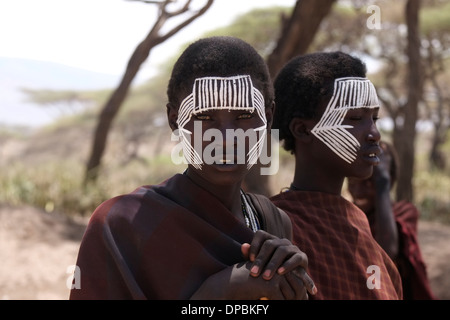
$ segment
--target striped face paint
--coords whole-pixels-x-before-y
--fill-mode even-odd
[[[346,129],[353,128],[353,126],[342,124],[348,110],[358,108],[376,108],[380,106],[378,100],[375,88],[368,78],[349,77],[343,78],[335,79],[333,95],[330,100],[325,111],[320,120],[311,131],[315,136],[328,146],[331,150],[348,163],[352,163],[356,158],[357,152],[360,146],[358,140]]]
[[[253,129],[258,138],[256,144],[251,147],[247,155],[248,159],[247,167],[249,168],[256,163],[261,153],[263,143],[267,133],[267,122],[265,112],[265,107],[264,98],[260,91],[253,86],[250,75],[241,75],[230,77],[207,77],[199,78],[195,80],[192,93],[185,98],[180,105],[177,122],[184,155],[188,163],[192,164],[195,168],[200,169],[203,163],[202,157],[198,153],[192,145],[189,137],[193,133],[184,127],[191,119],[193,115],[213,110],[240,110],[253,113],[255,110],[264,125]]]

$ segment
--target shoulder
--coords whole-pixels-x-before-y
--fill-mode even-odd
[[[151,187],[147,186],[142,186],[130,193],[116,196],[104,201],[96,208],[91,217],[89,224],[112,225],[122,223],[132,222],[136,214],[151,204],[151,199],[149,203],[149,196]]]

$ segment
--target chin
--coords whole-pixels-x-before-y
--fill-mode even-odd
[[[368,165],[363,161],[359,162],[355,162],[351,167],[351,174],[347,176],[354,178],[361,179],[366,179],[371,177],[373,173],[373,165]]]

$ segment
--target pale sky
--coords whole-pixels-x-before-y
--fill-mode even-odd
[[[157,12],[157,5],[125,0],[0,0],[0,57],[19,58],[48,61],[88,70],[117,76],[118,81],[125,70],[127,62],[138,44],[142,41],[150,30],[156,18]],[[140,69],[135,80],[146,80],[156,71],[155,67],[177,53],[182,45],[195,40],[205,32],[228,24],[237,16],[258,7],[265,7],[278,5],[291,6],[295,5],[296,0],[216,0],[211,8],[203,15],[173,37],[152,50],[150,56]],[[58,111],[25,102],[23,94],[18,90],[11,92],[10,87],[0,88],[0,123],[39,126],[52,122],[60,115]],[[194,0],[194,4],[204,4],[206,0]]]
[[[0,56],[50,61],[108,74],[122,74],[130,56],[139,42],[146,36],[156,18],[156,5],[124,0],[1,0],[0,5]],[[181,44],[200,36],[205,32],[230,23],[233,18],[254,8],[278,5],[294,6],[295,0],[216,0],[211,8],[202,16],[175,36],[152,51],[149,61],[156,63],[167,57],[167,50],[177,50]],[[207,2],[203,0],[195,0],[199,3]]]

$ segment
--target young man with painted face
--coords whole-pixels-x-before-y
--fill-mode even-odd
[[[292,234],[292,226],[286,214],[276,208],[267,198],[247,195],[241,189],[242,181],[259,156],[267,127],[270,125],[273,111],[273,87],[264,61],[251,46],[239,39],[228,37],[213,37],[200,40],[190,45],[175,63],[167,91],[168,97],[167,112],[169,124],[179,141],[188,164],[184,174],[177,174],[159,185],[143,186],[130,193],[105,201],[94,212],[82,241],[77,262],[80,272],[81,288],[71,289],[71,299],[303,299],[308,297],[306,290],[314,294],[314,284],[307,274],[307,257],[288,240]],[[243,131],[248,134],[239,139]]]
[[[359,208],[340,195],[346,177],[366,178],[372,174],[373,166],[378,164],[380,134],[376,127],[379,105],[375,89],[367,78],[365,65],[358,59],[340,52],[309,54],[295,58],[286,64],[274,81],[276,109],[274,117],[273,128],[279,129],[284,148],[295,155],[295,172],[290,189],[271,198],[274,204],[286,212],[292,220],[295,244],[306,253],[309,259],[309,271],[319,290],[314,299],[402,299],[401,279],[393,262],[372,236],[366,216]]]

